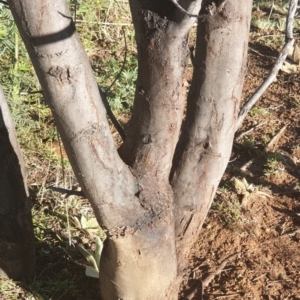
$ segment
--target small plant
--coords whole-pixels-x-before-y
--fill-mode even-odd
[[[230,227],[237,223],[241,218],[240,203],[236,200],[232,200],[234,201],[224,201],[220,202],[218,201],[214,201],[211,208],[213,209],[221,212],[221,219],[222,221],[225,225]]]
[[[252,108],[250,112],[249,112],[251,116],[254,116],[252,117],[257,116],[266,115],[268,112],[265,108],[257,106],[253,107],[255,108]]]
[[[271,138],[268,134],[266,134],[266,133],[262,135],[261,138],[261,139],[263,143],[263,145],[266,145],[270,142]]]
[[[266,176],[270,176],[272,175],[276,177],[278,177],[285,171],[285,167],[281,160],[280,156],[277,154],[272,154],[272,155],[268,157],[267,162],[265,165],[266,169],[265,168],[264,173]]]
[[[247,137],[243,137],[243,139],[242,143],[245,149],[248,153],[249,155],[257,157],[261,157],[264,156],[263,151],[259,149],[257,145],[257,141],[256,141],[254,136],[245,136]]]
[[[272,20],[257,18],[258,19],[253,19],[251,23],[252,27],[257,29],[266,31],[273,30],[276,28],[277,22],[273,20]]]
[[[99,278],[99,273],[100,259],[103,248],[103,243],[99,237],[95,237],[95,244],[96,248],[94,253],[91,249],[86,249],[79,245],[78,248],[81,253],[89,264],[86,267],[85,273],[87,277]]]
[[[233,176],[232,180],[235,191],[236,191],[237,195],[241,195],[242,197],[241,203],[243,207],[247,207],[249,203],[249,202],[253,196],[266,197],[270,197],[270,195],[259,190],[259,188],[253,184],[249,184],[245,178],[239,179]]]
[[[296,183],[294,187],[295,192],[296,191],[300,191],[300,183]]]
[[[243,144],[245,148],[250,148],[248,149],[252,150],[256,148],[256,143],[255,138],[250,136],[251,137],[244,137],[243,140]]]

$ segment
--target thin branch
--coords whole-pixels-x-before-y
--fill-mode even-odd
[[[99,90],[102,100],[102,101],[105,107],[107,114],[111,120],[116,129],[120,135],[123,141],[125,140],[126,136],[126,135],[122,127],[114,115],[109,104],[107,99],[107,95],[113,86],[119,78],[121,75],[124,69],[126,64],[127,54],[127,42],[125,33],[124,28],[122,28],[123,36],[124,36],[125,48],[125,53],[123,63],[121,68],[119,72],[110,86],[104,92],[99,86]]]
[[[271,140],[265,148],[266,153],[267,152],[271,151],[275,152],[275,149],[279,141],[279,140],[284,134],[287,128],[288,124],[287,124],[283,126],[280,130]]]
[[[107,115],[108,115],[114,126],[120,135],[123,141],[125,140],[126,136],[126,135],[122,127],[114,115],[108,102],[106,95],[106,93],[98,86],[102,101],[105,107]]]
[[[247,170],[250,165],[252,165],[256,158],[253,158],[251,159],[240,168],[240,172],[241,171],[246,174],[249,175],[253,176],[252,175],[251,172]]]
[[[230,294],[218,296],[214,299],[223,299],[233,297],[240,296],[240,293],[232,293],[234,294]]]
[[[75,191],[63,188],[51,186],[50,186],[46,188],[62,194],[66,194],[66,197],[68,197],[72,195],[73,195],[81,197],[86,198],[85,194],[81,191]]]
[[[286,23],[286,43],[289,39],[293,39],[293,29],[294,17],[297,9],[297,5],[298,1],[296,0],[290,0],[289,10],[288,13]]]
[[[200,281],[200,282],[186,297],[187,300],[189,300],[193,299],[196,295],[200,293],[200,300],[204,299],[203,298],[203,294],[204,288],[208,286],[210,282],[214,279],[214,277],[222,272],[227,264],[227,263],[231,261],[237,257],[242,253],[240,251],[229,256],[225,259],[224,259],[216,270],[217,271],[213,272],[208,273],[208,274],[204,280]]]
[[[240,251],[229,256],[225,259],[224,259],[216,270],[217,271],[213,272],[208,273],[208,274],[204,280],[202,280],[202,285],[203,287],[207,287],[212,280],[213,280],[215,276],[221,273],[227,264],[227,263],[231,261],[237,257],[242,253]]]
[[[59,133],[56,127],[57,141],[58,139],[59,149],[60,155],[60,159],[62,170],[62,176],[64,182],[65,180],[65,169],[64,165],[63,156],[62,144]]]
[[[255,125],[248,130],[244,132],[242,132],[236,136],[234,141],[237,142],[243,137],[248,134],[254,130],[258,128],[266,123],[266,121],[264,121],[260,123],[256,125]]]
[[[236,128],[237,129],[239,128],[245,118],[247,114],[259,99],[266,90],[276,79],[278,73],[290,50],[294,43],[293,32],[293,22],[297,7],[297,0],[290,0],[290,4],[288,13],[287,17],[286,34],[286,41],[284,46],[278,56],[272,68],[267,77],[264,81],[256,91],[241,109],[239,113]]]
[[[103,25],[108,26],[114,26],[129,27],[133,27],[133,24],[131,23],[121,23],[105,22],[90,21],[82,20],[76,20],[76,24],[86,23],[91,24]]]
[[[201,15],[201,16],[199,15],[191,14],[184,9],[184,8],[180,6],[178,2],[175,0],[170,0],[180,11],[189,17],[194,18],[202,19],[205,17]]]
[[[190,48],[190,57],[193,68],[195,67],[195,57],[194,52],[195,48],[196,47],[192,46]]]

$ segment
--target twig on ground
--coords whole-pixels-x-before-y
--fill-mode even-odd
[[[195,288],[187,295],[185,299],[190,300],[192,300],[195,296],[199,295],[199,300],[202,300],[203,298],[203,285],[201,279],[199,283],[200,284],[197,284]]]
[[[257,277],[253,279],[252,278],[252,282],[255,282],[261,278],[265,276],[267,276],[265,275],[269,273],[264,273],[262,274]]]
[[[236,129],[238,129],[249,111],[255,104],[270,85],[272,83],[276,80],[276,77],[286,58],[291,48],[294,44],[293,31],[293,24],[294,18],[297,8],[297,4],[298,0],[290,0],[289,10],[287,15],[286,36],[286,41],[284,46],[280,52],[272,68],[267,77],[257,90],[240,110],[236,126]]]
[[[240,293],[235,293],[234,294],[230,294],[218,296],[214,299],[223,299],[233,297],[240,296]]]
[[[276,110],[281,107],[285,105],[284,104],[283,102],[282,104],[274,106],[269,106],[271,107],[266,108],[266,110]]]
[[[73,259],[73,257],[68,253],[64,247],[60,248],[63,250],[73,263],[81,267],[85,268],[86,266],[84,264],[80,263]]]
[[[251,172],[250,172],[247,170],[250,165],[254,162],[256,158],[253,158],[250,160],[241,167],[240,170],[244,173],[248,175],[251,175],[252,176]]]
[[[238,252],[231,255],[222,261],[218,268],[217,268],[215,272],[210,272],[202,282],[203,287],[207,287],[211,281],[215,278],[215,276],[221,273],[225,267],[227,263],[231,261],[237,257],[242,253],[240,252]]]
[[[227,264],[227,263],[231,261],[237,257],[242,253],[240,251],[229,256],[225,259],[224,259],[216,270],[217,271],[211,272],[209,272],[207,276],[202,280],[200,280],[200,282],[186,297],[186,299],[190,300],[194,298],[196,295],[200,293],[200,298],[198,299],[202,300],[203,298],[203,293],[204,287],[207,287],[211,281],[215,278],[215,276],[221,273],[224,269]]]
[[[62,194],[66,194],[66,198],[72,195],[78,196],[86,198],[84,193],[81,191],[75,191],[63,188],[51,186],[50,186],[46,188],[49,189],[50,189],[54,191],[58,192]]]
[[[59,147],[60,157],[60,161],[62,169],[62,173],[63,183],[65,180],[65,170],[63,158],[63,153],[62,144],[59,133],[56,127],[57,140],[58,140]]]
[[[84,23],[100,25],[108,26],[127,27],[133,27],[133,24],[131,23],[123,23],[103,22],[93,21],[81,20],[77,20],[76,22],[77,24]]]
[[[298,233],[300,232],[300,228],[297,229],[292,231],[290,231],[285,233],[281,235],[273,237],[269,239],[264,241],[263,244],[266,244],[277,240],[283,237],[285,237],[289,236],[289,237],[293,236]]]
[[[268,21],[270,21],[271,16],[273,12],[274,6],[274,1],[272,1],[272,3],[270,11],[268,18]]]
[[[256,50],[251,46],[249,46],[249,50],[258,55],[264,58],[265,59],[266,57],[271,58],[273,59],[277,57],[278,56],[268,55],[264,54]]]
[[[254,126],[248,130],[244,132],[242,132],[235,137],[235,142],[239,141],[240,139],[254,130],[258,128],[267,122],[265,121],[262,122]]]
[[[283,126],[279,132],[275,135],[267,145],[265,148],[265,149],[266,152],[273,151],[273,152],[277,149],[275,149],[278,143],[280,138],[282,137],[286,130],[288,125],[284,125],[286,126]]]

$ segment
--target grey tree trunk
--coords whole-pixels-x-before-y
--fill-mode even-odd
[[[174,190],[175,200],[176,238],[177,254],[181,257],[186,257],[200,230],[210,207],[221,178],[229,161],[236,124],[246,67],[249,31],[251,16],[252,1],[220,1],[220,5],[210,5],[205,8],[210,11],[205,20],[198,22],[194,74],[187,102],[187,115],[175,156],[171,182]],[[184,262],[180,269],[184,269]]]
[[[29,280],[33,278],[35,271],[35,250],[33,230],[31,214],[31,207],[26,182],[27,175],[24,162],[17,139],[12,118],[1,87],[0,88],[0,279],[5,278],[11,278],[15,280]]]
[[[188,251],[197,238],[222,175],[229,159],[244,75],[252,1],[229,0],[212,2],[183,0],[177,2],[192,14],[197,14],[200,9],[203,16],[198,22],[196,65],[191,88],[187,101],[186,121],[181,131],[186,100],[182,92],[182,78],[188,54],[187,38],[189,30],[196,20],[181,12],[170,0],[129,0],[136,34],[139,68],[133,112],[126,138],[118,154],[111,135],[98,89],[93,73],[72,22],[65,0],[50,1],[26,0],[8,0],[9,4],[42,86],[46,100],[52,110],[56,123],[77,178],[92,205],[99,223],[107,232],[108,236],[101,259],[100,286],[103,299],[177,299],[180,282],[184,273]]]

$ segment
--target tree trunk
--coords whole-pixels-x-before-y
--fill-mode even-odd
[[[0,198],[0,278],[10,278],[16,280],[28,280],[33,278],[35,270],[35,249],[34,238],[31,214],[31,209],[26,182],[27,175],[22,155],[19,146],[10,112],[1,87],[0,88]]]
[[[187,114],[181,137],[176,152],[171,180],[175,196],[176,242],[179,270],[179,274],[185,267],[185,261],[192,245],[198,236],[209,209],[222,176],[229,161],[236,125],[246,67],[249,31],[251,16],[252,0],[242,1],[237,0],[225,1],[227,0],[202,6],[202,11],[209,11],[204,20],[198,22],[194,72],[191,86],[187,101]]]
[[[64,0],[51,1],[25,0],[8,0],[9,4],[39,78],[47,102],[52,110],[56,123],[77,178],[92,205],[99,223],[107,232],[107,238],[101,259],[100,276],[101,295],[103,299],[177,299],[180,280],[184,272],[188,251],[197,237],[229,158],[244,74],[251,7],[251,1],[226,0],[218,1],[216,6],[212,1],[178,1],[179,5],[193,14],[197,14],[202,6],[203,18],[199,20],[195,71],[192,85],[187,102],[187,119],[181,132],[185,103],[182,91],[182,79],[188,53],[187,35],[195,20],[183,13],[169,0],[129,0],[136,34],[139,68],[133,112],[126,138],[118,154],[111,135],[95,79],[70,17],[70,13]]]

